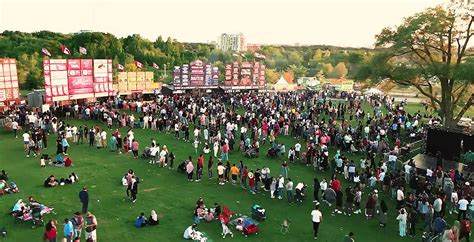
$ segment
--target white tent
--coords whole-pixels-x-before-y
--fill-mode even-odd
[[[368,90],[363,93],[365,94],[367,94],[372,95],[370,94],[380,95],[384,93],[380,90],[376,88],[372,88],[368,89]]]
[[[279,80],[273,85],[278,86],[276,85],[280,86],[287,86],[288,84],[288,83],[283,77],[282,75]]]
[[[281,76],[279,80],[273,85],[272,89],[278,91],[291,91],[296,90],[297,85],[295,84],[290,84]]]

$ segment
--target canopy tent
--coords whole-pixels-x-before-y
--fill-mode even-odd
[[[295,84],[289,84],[288,81],[285,80],[283,76],[281,76],[279,80],[272,86],[272,89],[278,91],[292,91],[296,89],[297,85]]]
[[[371,88],[367,90],[363,93],[366,94],[372,95],[370,94],[380,95],[384,93],[380,90],[376,88]]]

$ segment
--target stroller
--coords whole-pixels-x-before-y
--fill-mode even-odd
[[[42,212],[41,205],[37,204],[38,205],[32,205],[31,210],[32,220],[33,224],[33,228],[42,226],[44,225],[43,216],[41,212]]]
[[[150,159],[151,157],[151,151],[149,147],[145,147],[145,148],[142,154],[141,158],[144,159]]]
[[[298,183],[295,189],[296,195],[295,193],[295,198],[296,202],[298,202],[302,203],[305,198],[305,191],[307,186],[303,183]]]
[[[255,204],[251,207],[252,217],[253,218],[258,221],[264,221],[266,218],[266,212],[264,208],[259,205]]]

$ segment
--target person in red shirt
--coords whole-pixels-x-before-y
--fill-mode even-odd
[[[201,180],[204,164],[204,159],[202,154],[198,157],[197,162],[197,173],[196,171],[197,176],[196,181],[200,181]]]
[[[336,176],[334,176],[332,181],[331,182],[331,188],[336,191],[341,191],[340,181],[338,180]]]
[[[65,167],[67,167],[71,166],[73,162],[70,158],[69,156],[65,156],[64,161],[63,159]]]
[[[56,223],[52,220],[48,220],[50,221],[45,225],[46,229],[44,235],[44,240],[48,242],[56,242],[57,234],[57,230],[55,224]]]
[[[222,148],[222,155],[221,160],[224,161],[228,161],[228,157],[229,147],[227,143],[225,143]]]

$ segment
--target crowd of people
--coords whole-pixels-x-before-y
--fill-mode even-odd
[[[291,167],[300,164],[311,167],[318,171],[326,171],[332,174],[330,179],[313,179],[313,201],[319,206],[323,203],[335,208],[332,215],[344,214],[349,216],[364,213],[367,219],[378,218],[381,226],[386,227],[388,214],[396,208],[400,236],[415,236],[417,223],[423,223],[422,229],[437,236],[455,236],[469,240],[468,228],[474,215],[474,202],[469,181],[465,174],[455,171],[445,172],[442,163],[425,171],[418,170],[412,161],[401,166],[399,160],[409,152],[411,142],[423,138],[426,132],[423,119],[428,125],[439,124],[439,119],[431,116],[405,112],[403,104],[397,104],[389,96],[358,96],[348,93],[343,101],[334,101],[326,98],[324,92],[316,93],[307,92],[303,93],[288,93],[272,96],[268,94],[239,94],[198,97],[187,95],[161,96],[153,101],[111,99],[107,102],[88,105],[52,106],[48,112],[34,113],[21,110],[10,114],[15,123],[12,127],[30,127],[22,134],[26,152],[35,156],[47,147],[47,133],[58,133],[56,154],[67,154],[70,142],[80,144],[89,139],[89,147],[106,148],[119,154],[131,152],[134,158],[138,158],[140,145],[135,137],[134,128],[174,134],[174,138],[188,142],[194,147],[194,155],[198,156],[195,165],[191,156],[178,164],[178,169],[186,173],[189,181],[201,181],[206,167],[209,179],[213,179],[216,170],[219,185],[231,184],[249,188],[250,193],[270,192],[270,198],[286,199],[289,203],[302,202],[306,195],[307,183],[303,181],[293,181],[290,174]],[[264,152],[271,159],[284,158],[279,174],[272,175],[268,166],[254,170],[247,168],[242,160],[236,163],[230,155],[231,150],[241,152],[248,157],[260,156],[261,146],[267,143],[270,148]],[[142,157],[148,159],[149,163],[172,169],[175,156],[167,147],[152,140],[145,149]],[[122,180],[132,201],[136,202],[139,180],[130,170]],[[102,121],[108,128],[67,125],[67,118]],[[460,214],[453,226],[440,226],[440,221],[448,219],[447,210]],[[295,144],[288,147],[281,140],[281,136],[294,137]],[[114,126],[127,127],[128,131],[123,138],[118,128],[111,132]],[[361,156],[360,160],[351,159],[355,154]],[[379,196],[379,189],[389,196]],[[366,195],[366,205],[360,204]],[[204,155],[209,157],[206,166]],[[372,111],[368,111],[364,106],[369,106]],[[135,112],[123,112],[129,109]],[[16,138],[17,130],[13,129]]]

